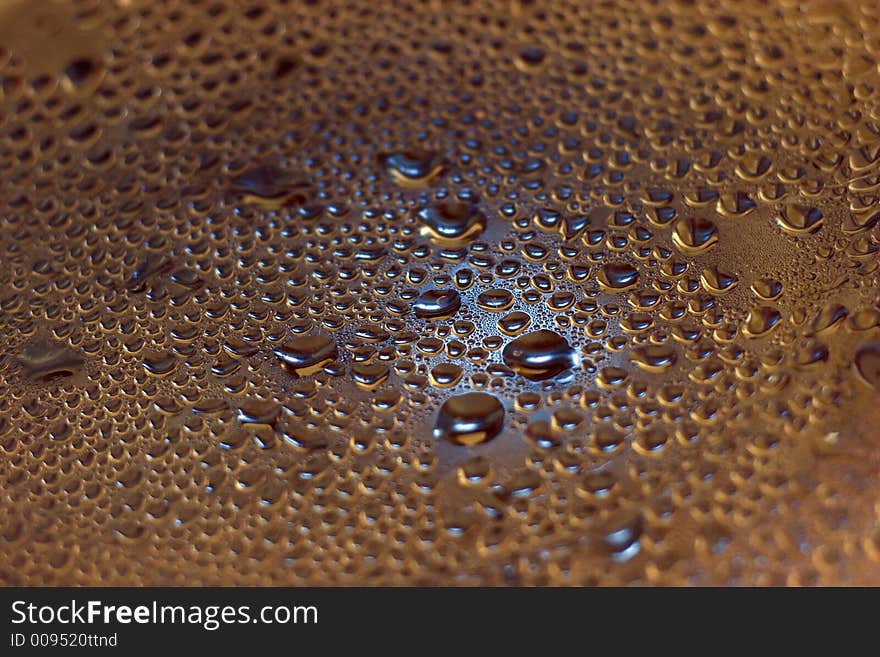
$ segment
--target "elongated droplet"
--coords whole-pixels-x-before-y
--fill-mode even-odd
[[[297,193],[303,195],[310,191],[312,187],[311,183],[294,173],[272,164],[266,164],[253,167],[246,170],[232,180],[232,190],[242,194],[246,200],[257,202],[279,202]]]

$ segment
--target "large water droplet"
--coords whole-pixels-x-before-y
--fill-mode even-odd
[[[774,308],[767,306],[758,306],[749,311],[743,329],[743,333],[748,337],[755,338],[765,335],[774,329],[778,324],[781,318],[780,312]]]
[[[485,216],[476,204],[459,202],[441,202],[426,207],[419,211],[418,215],[423,224],[422,233],[426,235],[431,241],[444,246],[460,246],[475,238],[485,230],[487,222]]]
[[[442,319],[450,317],[456,313],[460,307],[461,301],[459,293],[454,290],[431,290],[421,294],[413,304],[413,309],[417,317],[424,319]]]
[[[55,380],[72,376],[78,373],[84,365],[84,359],[82,354],[61,343],[52,342],[48,340],[41,340],[31,344],[16,358],[25,376],[38,382],[47,383]]]
[[[607,264],[602,267],[597,277],[597,281],[602,289],[609,292],[622,292],[633,288],[639,283],[639,274],[637,269],[626,263],[617,262]]]
[[[542,329],[524,335],[512,341],[504,348],[502,355],[505,363],[520,375],[532,380],[542,380],[550,378],[563,371],[572,367],[575,363],[575,352],[565,338],[550,330]]]
[[[783,207],[776,221],[781,228],[792,235],[805,235],[814,233],[820,229],[824,220],[822,212],[817,208],[807,206],[790,204]]]
[[[874,389],[880,389],[880,343],[868,343],[860,347],[857,351],[854,358],[854,366],[859,376],[864,383]]]
[[[688,255],[697,255],[705,252],[718,243],[717,227],[711,220],[701,218],[689,217],[679,221],[676,225],[672,235],[672,240],[679,250]]]
[[[525,313],[520,311],[516,311],[508,314],[498,320],[497,324],[500,331],[506,335],[511,336],[516,336],[528,327],[532,321],[531,317]]]
[[[509,291],[504,289],[491,289],[485,291],[478,296],[476,300],[477,306],[481,309],[490,312],[501,312],[510,308],[514,302],[513,294]]]
[[[674,348],[670,345],[648,345],[634,349],[631,355],[631,360],[641,369],[650,372],[660,372],[665,370],[672,366],[676,361],[676,353]]]
[[[435,437],[443,438],[460,445],[476,445],[492,439],[502,430],[504,421],[504,409],[499,400],[490,394],[479,392],[471,392],[449,398],[440,408],[436,421],[434,432]]]
[[[443,171],[444,163],[441,157],[435,153],[419,150],[406,150],[380,155],[380,160],[385,166],[392,178],[399,184],[403,186],[413,187],[427,184]]]
[[[447,388],[456,385],[461,379],[463,375],[463,371],[462,367],[453,363],[440,363],[431,369],[429,379],[432,385],[439,388]]]
[[[769,301],[775,300],[782,294],[783,288],[782,284],[774,279],[766,278],[762,278],[754,282],[751,287],[752,291],[760,298]]]
[[[364,389],[371,390],[377,387],[389,377],[389,369],[387,365],[381,362],[377,362],[367,363],[359,362],[352,365],[352,374],[355,381],[358,386]]]
[[[294,336],[272,352],[281,360],[286,371],[299,376],[306,376],[315,373],[337,357],[337,347],[335,342],[329,337],[322,335],[309,335],[305,336]]]
[[[712,294],[722,294],[732,290],[738,285],[738,280],[736,276],[726,273],[715,267],[711,267],[704,270],[701,276],[701,283],[706,291]]]

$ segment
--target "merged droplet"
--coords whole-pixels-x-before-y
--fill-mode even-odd
[[[435,437],[445,439],[457,444],[471,446],[489,441],[501,432],[504,422],[504,409],[499,400],[490,394],[479,392],[471,392],[449,398],[440,408],[436,421],[434,431]]]
[[[564,337],[550,330],[543,329],[525,334],[509,343],[502,352],[503,360],[509,367],[522,376],[532,380],[542,380],[550,378],[574,366],[576,353]]]
[[[310,335],[296,336],[286,341],[272,352],[282,361],[283,368],[290,373],[299,376],[307,376],[313,374],[335,359],[338,353],[335,341],[331,337],[320,335]]]

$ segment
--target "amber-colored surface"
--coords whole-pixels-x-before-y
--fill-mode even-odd
[[[880,27],[876,2],[199,2],[47,1],[0,4],[0,581],[4,584],[716,584],[880,584],[880,297],[880,67]]]

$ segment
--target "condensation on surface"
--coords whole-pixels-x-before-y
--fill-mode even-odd
[[[8,585],[517,584],[880,585],[880,295],[880,26],[875,2],[434,2],[47,2],[0,2],[0,582]]]

